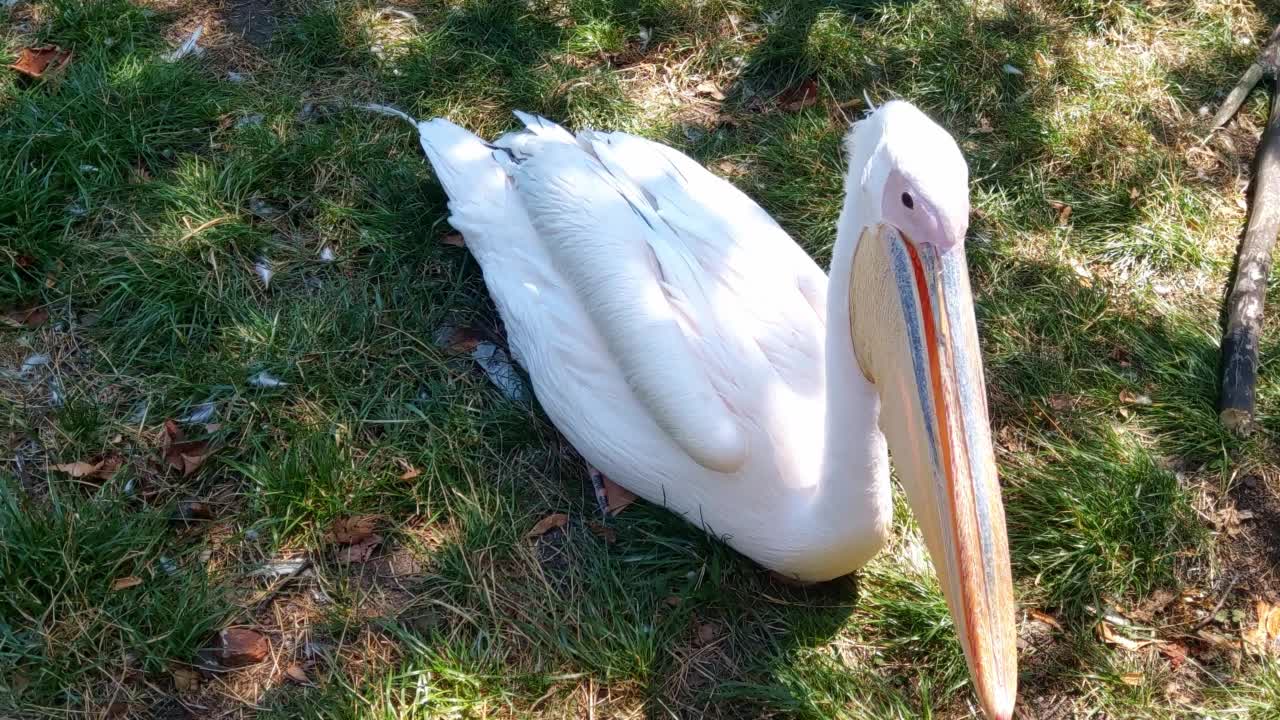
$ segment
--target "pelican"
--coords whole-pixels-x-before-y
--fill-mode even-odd
[[[671,147],[621,132],[569,131],[541,117],[516,112],[525,127],[489,143],[443,118],[417,123],[422,146],[449,199],[450,223],[464,235],[507,331],[513,356],[529,375],[535,395],[550,419],[593,468],[644,499],[669,508],[770,570],[806,583],[839,577],[863,566],[886,542],[892,519],[889,451],[939,577],[979,698],[989,718],[1010,718],[1016,693],[1015,618],[1004,515],[991,441],[982,365],[964,248],[969,210],[967,166],[954,140],[916,107],[894,100],[855,124],[847,137],[848,172],[829,278],[767,213],[742,192]]]

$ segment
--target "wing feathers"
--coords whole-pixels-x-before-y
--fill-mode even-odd
[[[746,436],[712,385],[702,364],[689,346],[656,275],[647,236],[654,232],[641,206],[597,160],[576,144],[548,141],[517,167],[515,181],[531,220],[561,275],[571,284],[637,397],[650,411],[658,425],[700,465],[723,472],[734,472],[746,460]]]

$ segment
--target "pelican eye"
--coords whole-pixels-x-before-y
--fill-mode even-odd
[[[913,209],[914,205],[914,201],[912,195],[908,192],[903,192],[901,196],[901,201],[904,206],[909,209]]]

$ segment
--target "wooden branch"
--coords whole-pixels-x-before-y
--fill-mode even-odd
[[[1216,131],[1222,127],[1236,114],[1248,95],[1266,73],[1273,76],[1280,62],[1280,25],[1278,25],[1268,39],[1255,62],[1251,64],[1234,88],[1230,92],[1212,120],[1210,132]]]
[[[1248,95],[1257,83],[1262,79],[1264,68],[1260,63],[1254,62],[1248,68],[1237,85],[1233,88],[1212,120],[1211,132],[1222,128],[1236,113]]]
[[[1251,208],[1247,228],[1238,252],[1235,276],[1228,302],[1228,320],[1222,344],[1222,387],[1219,408],[1220,420],[1229,430],[1246,436],[1253,428],[1258,362],[1258,347],[1273,246],[1280,228],[1280,76],[1271,67],[1272,97],[1269,121],[1257,150]]]

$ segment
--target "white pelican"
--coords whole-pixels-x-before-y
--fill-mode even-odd
[[[908,103],[891,101],[855,125],[848,139],[849,168],[830,277],[749,197],[672,148],[624,133],[570,132],[542,118],[517,112],[527,128],[488,143],[443,118],[417,124],[421,143],[449,198],[450,222],[465,238],[503,320],[514,356],[529,374],[537,398],[551,420],[593,467],[645,499],[671,509],[771,570],[805,581],[827,580],[859,569],[883,546],[891,525],[889,451],[938,573],[980,700],[990,718],[1010,718],[1016,692],[1015,622],[1004,515],[992,449],[983,374],[963,243],[969,212],[966,163],[951,136]]]

